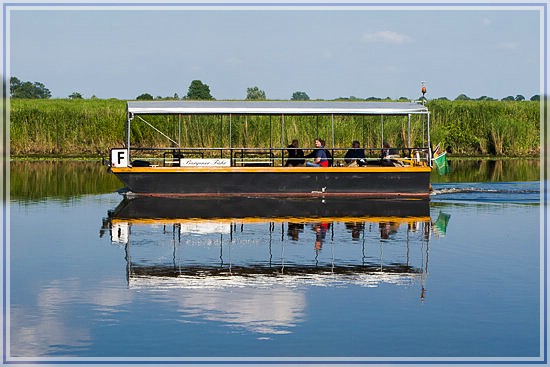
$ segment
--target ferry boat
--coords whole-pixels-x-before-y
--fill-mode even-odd
[[[430,135],[430,113],[425,105],[415,102],[261,101],[184,101],[127,101],[126,146],[110,150],[110,169],[127,187],[126,195],[147,196],[270,196],[281,197],[322,196],[407,197],[428,197],[430,192],[430,175],[432,168],[432,155]],[[310,167],[302,165],[289,165],[289,133],[285,131],[285,123],[298,115],[312,119],[328,121],[328,143],[322,148],[330,153],[330,167]],[[380,130],[382,138],[378,146],[354,148],[365,152],[365,157],[359,164],[347,165],[344,156],[350,146],[337,146],[335,137],[336,125],[353,116],[366,118]],[[220,123],[220,146],[183,146],[180,141],[182,117],[187,122],[193,117],[200,121],[208,116]],[[245,146],[232,137],[237,125],[235,119],[256,119],[268,125],[270,146]],[[400,115],[407,132],[404,146],[392,148],[392,154],[384,158],[379,157],[383,147],[384,118]],[[137,120],[163,135],[171,143],[166,147],[142,147],[132,141],[133,125]],[[171,134],[164,132],[147,119],[156,116],[174,116],[175,125]],[[416,135],[421,130],[421,146],[411,146],[411,120],[415,127]],[[270,138],[276,135],[279,140],[275,145]],[[301,149],[314,151],[315,147]]]

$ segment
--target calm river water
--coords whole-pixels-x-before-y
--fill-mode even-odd
[[[6,361],[61,363],[76,362],[97,363],[147,362],[152,363],[201,362],[340,362],[429,363],[462,362],[475,363],[536,362],[544,359],[544,266],[538,161],[452,161],[453,172],[448,177],[433,176],[434,191],[429,201],[339,202],[335,200],[275,201],[263,200],[171,201],[165,202],[127,201],[115,191],[122,185],[97,162],[11,162],[8,242],[5,246]],[[296,213],[292,207],[306,208]]]

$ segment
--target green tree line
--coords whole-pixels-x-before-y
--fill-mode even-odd
[[[10,152],[12,156],[105,156],[111,148],[124,146],[126,111],[126,102],[121,100],[81,99],[12,99],[10,103]],[[464,101],[431,100],[426,103],[431,112],[430,119],[432,143],[451,147],[454,154],[464,156],[538,156],[540,152],[540,101]],[[271,146],[279,147],[297,137],[304,147],[311,147],[316,136],[327,138],[327,146],[332,146],[330,117],[285,116],[284,132],[277,117],[261,116],[232,116],[231,144],[249,147]],[[227,116],[182,116],[180,121],[177,116],[148,116],[147,120],[185,146],[200,147],[229,147],[229,129]],[[353,139],[360,140],[365,147],[379,147],[382,139],[397,147],[406,147],[406,117],[384,117],[383,137],[380,127],[380,118],[373,116],[337,116],[334,147],[347,148]],[[145,147],[168,147],[170,143],[148,126],[135,120],[132,126],[133,143]],[[422,145],[422,125],[417,123],[413,125],[413,146]]]
[[[19,98],[36,99],[47,99],[51,97],[51,92],[42,82],[24,82],[15,77],[10,77],[10,97],[15,99]],[[191,100],[214,100],[215,98],[211,95],[210,88],[208,85],[199,80],[193,80],[190,84],[186,95],[181,98]],[[265,91],[256,86],[247,88],[246,95],[246,100],[267,100],[268,98]],[[136,97],[136,100],[176,100],[180,99],[179,95],[175,92],[173,96],[162,97],[162,96],[153,97],[150,93],[142,93]],[[376,101],[391,100],[390,97],[383,98],[375,97],[360,98],[360,97],[351,96],[349,97],[340,97],[335,100],[370,101]],[[464,94],[460,94],[454,99],[457,101],[467,101],[471,100],[482,101],[497,101],[497,99],[487,96],[483,96],[476,98],[471,98]],[[292,94],[290,100],[311,100],[305,91],[297,91]],[[522,95],[502,97],[501,101],[524,101],[527,99]],[[73,99],[84,99],[83,95],[78,92],[73,92],[66,98]],[[534,95],[528,100],[533,101],[540,101],[540,95]],[[409,99],[405,97],[400,97],[398,101],[408,101]],[[417,100],[426,100],[423,94]],[[450,100],[445,97],[441,97],[436,100]],[[94,95],[90,99],[97,99]]]

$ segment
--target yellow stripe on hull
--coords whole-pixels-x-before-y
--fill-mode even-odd
[[[177,173],[221,172],[234,173],[275,173],[279,172],[289,173],[293,172],[300,173],[376,173],[417,172],[431,172],[431,168],[426,166],[416,166],[414,167],[112,167],[111,170],[114,173],[168,173],[172,172]]]

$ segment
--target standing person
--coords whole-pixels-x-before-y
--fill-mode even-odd
[[[315,144],[316,148],[312,154],[308,155],[309,156],[313,156],[315,161],[311,162],[306,162],[306,166],[309,167],[328,167],[328,161],[326,153],[321,139],[317,138],[315,140]]]
[[[288,152],[288,158],[286,162],[285,166],[301,166],[305,163],[304,154],[303,150],[299,148],[299,144],[297,139],[293,139],[291,144],[289,145],[287,150]]]
[[[359,165],[360,166],[365,165],[365,153],[363,149],[360,149],[360,145],[359,141],[355,140],[352,143],[352,147],[348,150],[344,158],[346,165],[351,166],[355,166]]]

